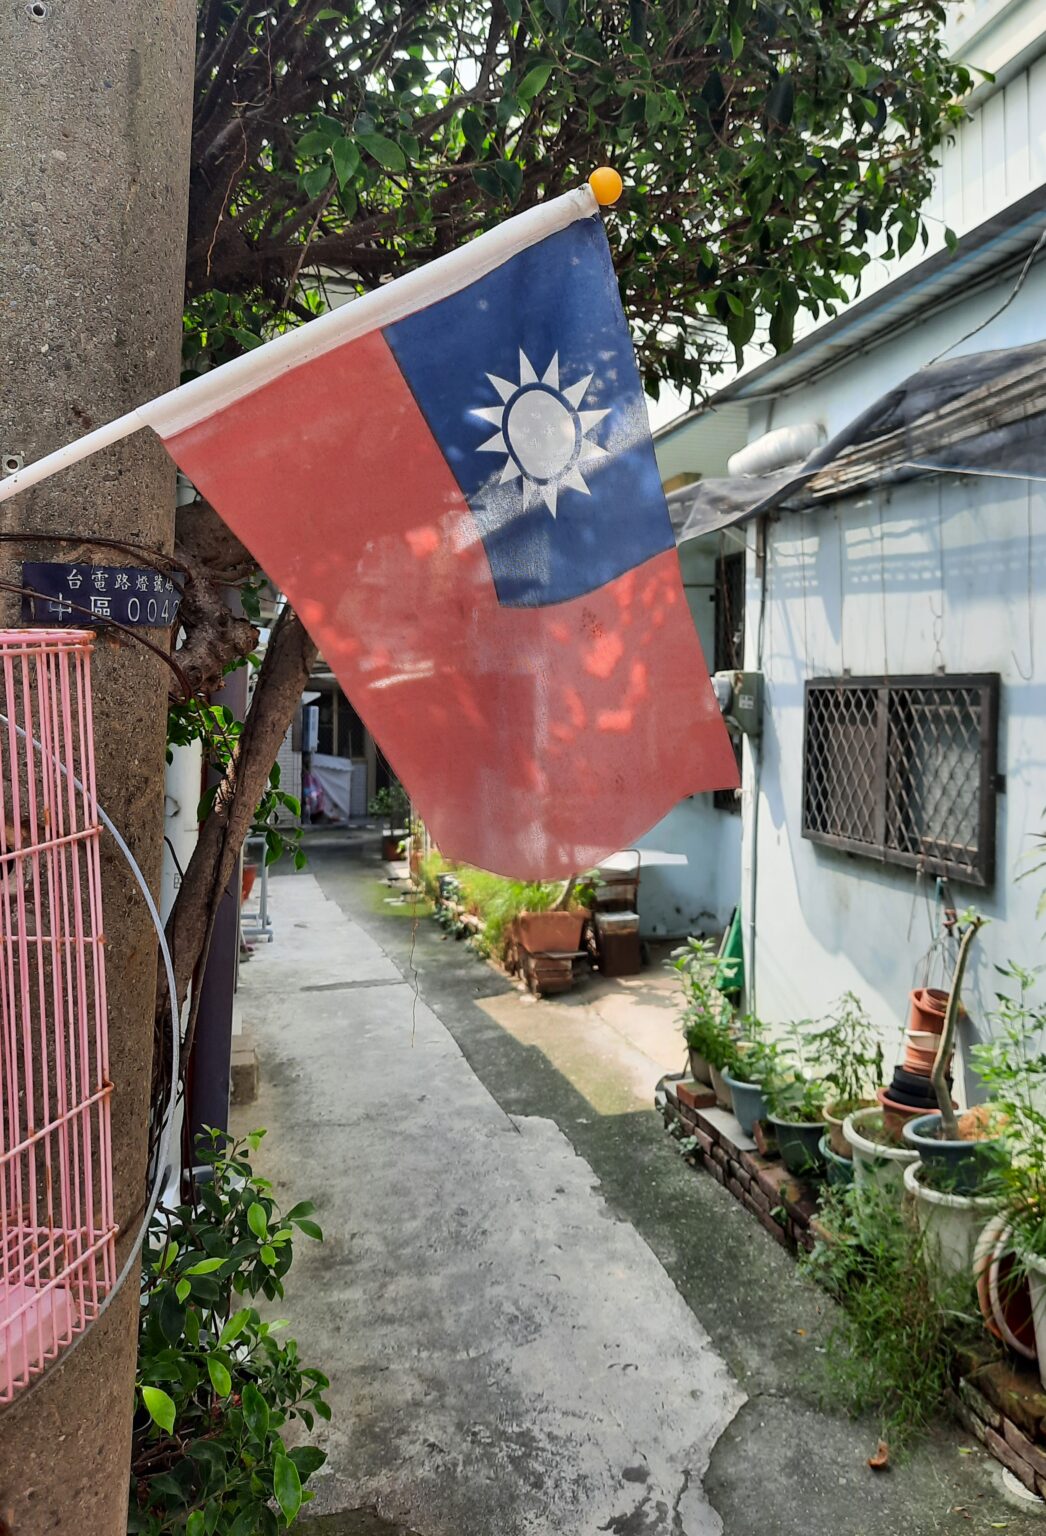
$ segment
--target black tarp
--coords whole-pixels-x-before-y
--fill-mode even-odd
[[[1046,479],[1046,341],[1027,346],[965,355],[931,363],[883,395],[833,439],[817,450],[803,464],[760,477],[732,477],[699,481],[687,495],[669,498],[678,543],[740,523],[777,508],[806,508],[874,484],[892,483],[930,472],[971,472]]]

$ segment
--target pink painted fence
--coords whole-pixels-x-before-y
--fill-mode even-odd
[[[90,683],[91,635],[83,632],[0,631],[0,999],[0,1402],[10,1400],[91,1322],[113,1282],[115,1264],[104,950]]]

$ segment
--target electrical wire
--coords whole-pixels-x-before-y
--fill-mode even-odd
[[[8,1407],[24,1401],[28,1394],[49,1377],[57,1366],[64,1364],[106,1313],[132,1272],[157,1207],[164,1184],[178,1090],[180,1045],[176,985],[172,959],[159,913],[147,882],[124,837],[96,798],[70,769],[55,758],[55,764],[92,806],[100,821],[111,835],[138,884],[157,935],[165,970],[170,1000],[171,1034],[171,1072],[170,1089],[162,1123],[153,1183],[147,1199],[143,1216],[131,1247],[113,1285],[103,1299],[94,1317],[45,1370],[13,1398]],[[42,754],[46,750],[38,739],[0,711],[0,722],[13,728],[24,741],[31,742]]]

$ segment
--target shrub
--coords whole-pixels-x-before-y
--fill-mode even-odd
[[[235,1143],[214,1131],[200,1142],[198,1157],[211,1173],[184,1205],[156,1212],[143,1253],[142,1296],[128,1531],[148,1536],[179,1532],[194,1536],[273,1536],[293,1523],[301,1506],[313,1496],[304,1486],[325,1459],[325,1453],[309,1444],[287,1448],[281,1432],[296,1418],[310,1432],[316,1415],[329,1420],[330,1411],[322,1395],[329,1382],[319,1370],[302,1366],[294,1340],[278,1338],[284,1323],[264,1321],[251,1301],[260,1295],[270,1300],[283,1296],[283,1281],[292,1261],[295,1229],[311,1239],[323,1239],[307,1201],[281,1215],[268,1182],[253,1173],[250,1160],[264,1132]]]

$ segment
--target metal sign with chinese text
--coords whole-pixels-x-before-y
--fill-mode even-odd
[[[176,621],[181,593],[171,577],[150,569],[80,564],[25,562],[22,568],[23,620],[58,627],[86,627],[111,621],[131,627],[168,627]]]

